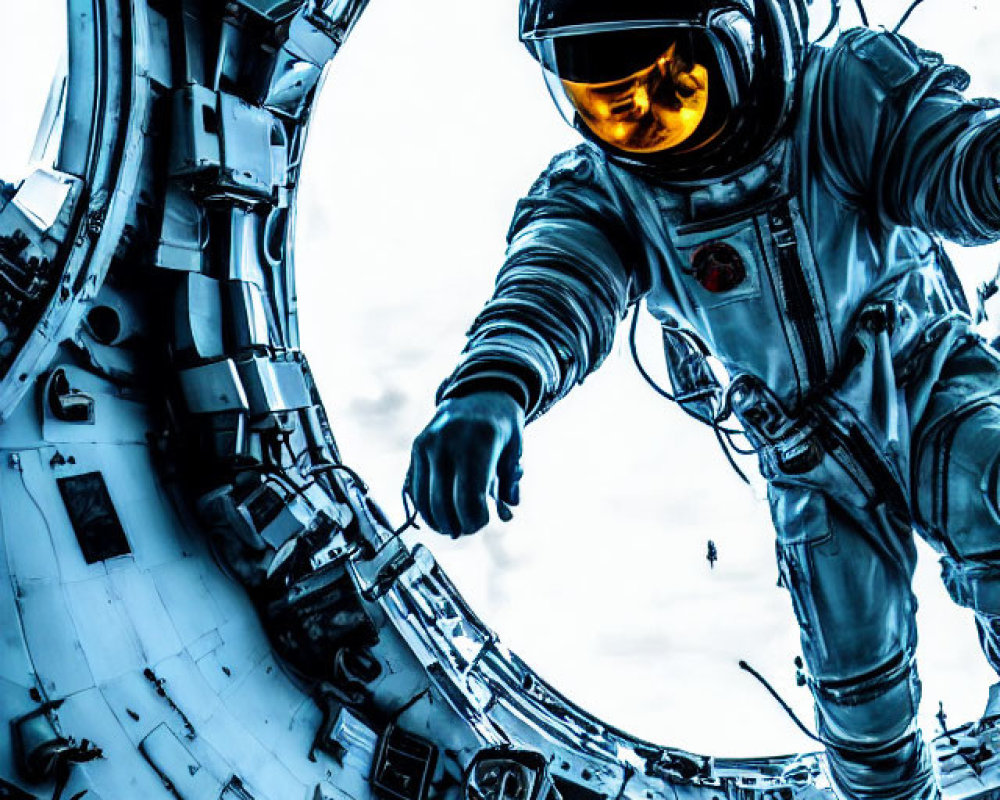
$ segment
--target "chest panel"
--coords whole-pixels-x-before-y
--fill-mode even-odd
[[[752,373],[770,387],[792,408],[832,373],[837,357],[824,289],[798,204],[794,198],[783,197],[742,215],[689,222],[679,218],[675,207],[664,209],[661,220],[666,256],[663,269],[670,273],[663,284],[672,286],[686,318],[733,374]],[[651,297],[651,307],[656,314],[656,297]]]

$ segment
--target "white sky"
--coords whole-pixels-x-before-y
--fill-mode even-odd
[[[712,435],[654,396],[634,373],[621,335],[615,352],[600,372],[527,432],[522,504],[513,521],[459,544],[424,535],[461,590],[504,640],[564,693],[607,721],[655,741],[719,755],[753,755],[812,748],[767,696],[735,666],[744,657],[769,676],[806,721],[811,719],[811,698],[793,683],[797,636],[787,596],[777,588],[768,509],[730,473]],[[434,388],[453,366],[466,328],[491,290],[512,208],[553,154],[577,141],[548,99],[538,69],[516,41],[516,0],[374,0],[332,71],[315,116],[301,196],[297,248],[304,344],[321,386],[342,448],[395,519],[411,441],[431,415]],[[4,1],[0,96],[0,177],[21,173],[61,43],[58,0]],[[992,677],[977,649],[972,621],[943,594],[933,557],[925,557],[918,576],[926,727],[942,699],[953,721],[978,716]],[[973,95],[1000,94],[1000,63],[991,55],[1000,27],[1000,9],[970,0],[928,0],[904,32],[974,72]],[[999,251],[986,248],[957,255],[969,288],[993,273]],[[894,24],[906,2],[868,1],[874,23]],[[708,538],[719,545],[721,561],[713,572],[704,558]],[[654,330],[643,346],[650,364],[658,365]]]
[[[57,0],[34,0],[30,4],[10,0],[0,0],[0,21],[3,31],[0,35],[0,111],[0,178],[11,182],[22,177],[34,142],[36,126],[42,114],[53,75],[65,50],[66,32],[66,4]]]

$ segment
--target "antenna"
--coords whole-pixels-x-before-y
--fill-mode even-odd
[[[898,33],[909,19],[913,13],[925,0],[914,0],[903,15],[893,31],[893,33]]]
[[[862,23],[866,27],[870,27],[869,20],[863,1],[864,0],[855,0],[855,4],[858,10]]]

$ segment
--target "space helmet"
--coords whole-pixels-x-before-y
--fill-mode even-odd
[[[788,122],[795,103],[797,83],[808,39],[808,18],[803,0],[520,0],[520,37],[542,68],[552,96],[566,120],[618,162],[653,171],[666,180],[693,181],[723,177],[751,163],[767,149]]]

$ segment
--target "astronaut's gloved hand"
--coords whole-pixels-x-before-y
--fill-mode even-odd
[[[406,486],[419,512],[429,526],[443,534],[455,537],[475,533],[489,522],[488,498],[496,499],[498,513],[505,521],[511,518],[508,506],[519,503],[520,458],[525,417],[523,409],[510,395],[502,391],[484,391],[446,400],[440,404],[433,419],[414,441]]]

